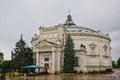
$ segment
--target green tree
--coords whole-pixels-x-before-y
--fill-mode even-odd
[[[4,56],[2,52],[0,52],[0,63],[3,61],[4,57],[2,56]]]
[[[74,45],[73,40],[69,34],[68,35],[67,39],[66,37],[66,42],[64,50],[64,62],[63,71],[66,73],[73,73],[74,72],[74,68],[75,58],[74,60],[75,54]]]
[[[0,67],[5,68],[11,68],[10,63],[11,65],[11,60],[6,60],[2,61],[2,63],[0,65]]]
[[[116,62],[114,61],[112,61],[112,67],[115,68],[116,68]]]
[[[120,58],[118,58],[117,63],[117,68],[120,68]]]
[[[22,37],[22,36],[21,34],[20,40],[18,42],[17,41],[14,49],[15,50],[11,52],[12,61],[11,59],[12,63],[11,66],[14,68],[20,68],[21,66],[30,65],[33,63],[32,55],[33,53],[31,48],[27,46],[25,42]]]

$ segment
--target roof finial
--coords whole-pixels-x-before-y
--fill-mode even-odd
[[[70,16],[70,10],[68,10],[69,14]]]
[[[67,19],[64,25],[75,25],[75,24],[72,19],[72,16],[70,14],[70,10],[68,10],[69,14],[67,17]]]
[[[23,34],[20,35],[20,40],[22,40],[23,36]]]

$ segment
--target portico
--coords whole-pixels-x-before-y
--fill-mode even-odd
[[[50,73],[54,73],[57,72],[55,71],[60,72],[60,61],[59,63],[60,57],[58,57],[59,55],[58,51],[59,49],[57,45],[57,44],[52,43],[46,40],[41,41],[38,45],[36,45],[35,49],[36,47],[36,54],[35,52],[36,56],[36,64],[37,66],[46,67],[48,72]],[[58,65],[57,67],[55,66]]]

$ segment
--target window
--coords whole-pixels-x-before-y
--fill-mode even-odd
[[[95,53],[95,47],[91,47],[91,53]]]
[[[96,44],[92,43],[90,44],[89,45],[89,46],[91,50],[91,54],[95,54],[95,52]]]
[[[105,52],[107,52],[108,46],[106,45],[103,46]]]
[[[44,58],[44,61],[49,61],[49,58]]]
[[[78,57],[75,57],[75,64],[73,65],[78,66]]]
[[[105,55],[107,55],[108,46],[105,44],[103,47]]]

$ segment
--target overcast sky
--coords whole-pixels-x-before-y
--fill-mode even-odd
[[[34,34],[35,33],[39,34],[39,29],[38,31],[39,26],[52,26],[56,25],[60,23],[64,23],[68,14],[68,10],[70,10],[73,18],[73,20],[77,25],[81,25],[95,30],[100,30],[104,33],[109,33],[112,41],[111,43],[112,51],[112,59],[115,60],[119,57],[120,57],[120,0],[0,0],[0,52],[3,52],[4,54],[5,59],[11,59],[11,52],[15,47],[15,43],[19,40],[20,36],[20,34],[23,34],[23,37],[27,44],[29,44],[29,46],[31,46],[31,42],[30,44],[31,39]]]

